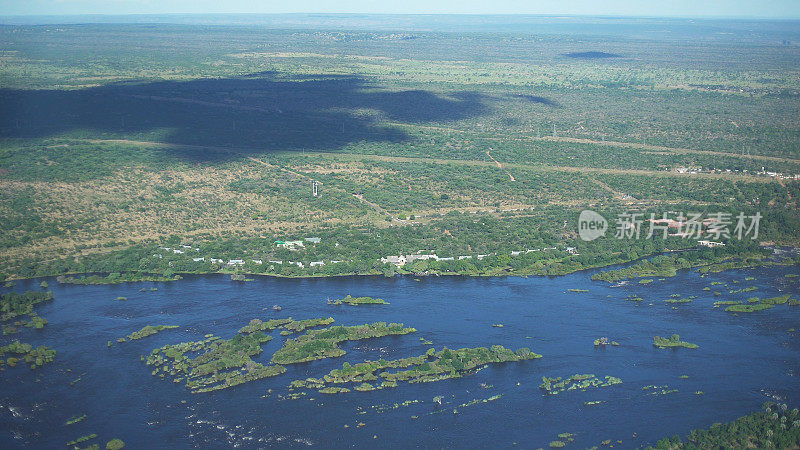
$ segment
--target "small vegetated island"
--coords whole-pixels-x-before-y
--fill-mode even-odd
[[[149,325],[144,327],[140,330],[132,333],[128,335],[124,338],[117,339],[117,342],[121,342],[138,340],[155,334],[161,331],[169,329],[174,329],[179,327],[176,325],[157,325],[155,326]]]
[[[353,306],[359,305],[372,304],[377,304],[386,305],[390,304],[383,299],[368,297],[353,297],[348,294],[345,298],[333,300],[328,300],[328,304],[333,305],[340,305],[345,304]]]
[[[752,286],[750,287],[737,289],[733,289],[729,290],[729,293],[732,294],[747,292],[751,292],[756,290],[759,288],[756,286]]]
[[[67,447],[71,447],[75,449],[81,448],[77,445],[99,438],[96,432],[88,435],[82,436],[71,441],[67,443]],[[116,438],[107,442],[105,448],[107,450],[120,450],[125,447],[125,443],[120,439]],[[85,449],[92,450],[98,450],[101,448],[99,444],[93,444]]]
[[[17,340],[5,346],[0,347],[0,370],[4,370],[5,366],[14,367],[22,360],[29,365],[31,369],[35,369],[53,361],[56,354],[56,350],[45,346],[40,346],[35,348],[30,344],[21,342]],[[10,355],[7,360],[1,359],[7,355]]]
[[[680,340],[680,336],[677,334],[673,334],[670,338],[666,338],[658,336],[654,336],[653,341],[653,345],[661,349],[672,347],[681,347],[694,349],[700,347],[696,344]]]
[[[67,447],[79,448],[77,444],[81,444],[90,440],[97,439],[98,435],[94,433],[82,436],[66,443]],[[89,448],[99,448],[99,446],[95,445]]]
[[[22,327],[34,328],[38,330],[42,329],[47,324],[47,320],[43,317],[39,317],[33,309],[37,304],[52,300],[53,296],[52,292],[43,292],[29,291],[24,294],[19,294],[12,292],[4,295],[0,301],[0,321],[2,325],[3,336],[18,333]],[[25,314],[28,314],[28,320],[23,320],[18,317]]]
[[[649,385],[641,387],[641,390],[647,392],[646,395],[653,396],[666,395],[679,392],[678,389],[671,388],[669,385]]]
[[[603,380],[592,374],[576,374],[564,379],[561,377],[552,378],[546,377],[542,377],[542,382],[539,387],[544,391],[545,395],[556,395],[562,392],[567,391],[579,390],[584,391],[590,388],[605,387],[623,383],[621,379],[611,376],[605,376]]]
[[[185,382],[185,386],[193,393],[206,392],[223,389],[250,381],[277,375],[286,371],[282,366],[263,366],[250,358],[262,352],[261,345],[273,338],[260,332],[246,334],[238,334],[231,339],[225,340],[209,334],[204,340],[164,346],[153,350],[146,361],[148,365],[154,366],[153,374],[164,378],[170,375],[175,383]],[[194,357],[187,355],[197,353]]]
[[[549,442],[548,446],[551,448],[563,448],[569,443],[574,441],[574,434],[566,432],[567,433],[561,433],[557,435],[559,439]]]
[[[283,328],[282,335],[305,331],[306,329],[321,326],[326,326],[333,323],[334,319],[330,317],[326,318],[307,319],[297,321],[290,317],[285,319],[271,319],[265,322],[258,319],[252,319],[248,325],[239,330],[239,333],[251,333],[257,331],[272,331],[276,329]]]
[[[718,301],[714,302],[713,307],[717,308],[723,306],[728,306],[733,305],[742,304],[742,301],[724,300],[726,301]]]
[[[515,352],[499,345],[489,347],[465,348],[454,350],[444,348],[438,352],[432,348],[422,355],[392,360],[367,361],[353,365],[345,362],[341,369],[333,370],[321,378],[310,378],[292,381],[291,387],[316,389],[323,393],[346,393],[352,390],[361,391],[370,391],[378,389],[397,387],[399,383],[411,383],[430,382],[456,378],[475,373],[490,364],[542,358],[542,356],[532,352],[527,348],[520,348]]]
[[[347,353],[336,345],[344,341],[366,339],[394,335],[403,335],[416,332],[415,328],[404,328],[403,324],[380,322],[356,326],[341,326],[309,331],[305,334],[293,339],[289,339],[285,342],[283,347],[273,354],[271,361],[277,364],[290,364],[340,356]]]
[[[595,347],[602,347],[610,345],[615,346],[619,346],[619,343],[616,341],[610,340],[606,337],[602,337],[595,339],[593,343]]]
[[[116,438],[109,441],[106,445],[106,450],[119,450],[125,447],[125,446],[124,442],[120,439]]]
[[[669,299],[665,300],[665,303],[672,304],[678,304],[689,303],[693,302],[694,297],[687,298],[683,298],[678,294],[672,294]]]
[[[788,304],[791,306],[795,306],[799,304],[796,300],[792,299],[790,294],[768,298],[750,297],[747,304],[743,304],[740,302],[733,303],[726,307],[724,311],[738,313],[747,313],[766,310],[782,304]],[[721,305],[729,303],[724,302],[718,302],[714,305],[717,306],[717,303]]]
[[[0,299],[0,321],[5,321],[13,319],[19,316],[33,313],[34,306],[44,302],[51,301],[55,298],[52,292],[28,291],[23,294],[11,292],[2,295]]]
[[[49,322],[45,319],[36,315],[33,308],[37,305],[54,299],[52,292],[28,291],[23,294],[11,292],[4,294],[0,298],[0,322],[7,322],[18,318],[23,315],[28,315],[29,320],[18,320],[10,324],[6,323],[2,324],[2,334],[6,335],[18,332],[18,327],[24,326],[37,329],[41,329]],[[27,363],[32,370],[55,360],[56,350],[45,346],[34,347],[30,344],[17,340],[0,348],[0,370],[4,370],[6,366],[14,367],[21,361]],[[8,359],[2,359],[7,355]]]
[[[672,450],[706,448],[779,448],[788,449],[800,447],[800,411],[796,408],[790,410],[786,404],[775,404],[768,402],[763,405],[763,411],[753,413],[725,424],[717,423],[706,429],[700,429],[691,431],[684,442],[678,435],[660,440],[654,446],[647,449]]]
[[[69,419],[65,422],[65,425],[72,425],[80,422],[86,419],[87,416],[88,415],[84,414],[80,416],[76,416]]]
[[[404,335],[417,331],[402,324],[381,322],[354,326],[337,326],[315,329],[308,328],[330,325],[335,319],[323,318],[297,321],[290,319],[253,320],[232,338],[227,340],[208,334],[203,340],[164,346],[153,350],[145,362],[153,368],[153,375],[163,378],[171,377],[175,383],[183,383],[193,393],[208,392],[227,388],[258,379],[276,376],[286,372],[285,365],[343,356],[347,353],[337,345],[345,341]],[[436,381],[459,377],[477,372],[489,364],[542,358],[525,347],[515,351],[496,345],[489,348],[482,347],[453,350],[445,348],[438,352],[432,348],[422,355],[392,360],[367,361],[353,365],[348,363],[322,377],[294,381],[289,389],[311,388],[323,393],[334,393],[371,390],[397,386],[401,382],[411,383]],[[303,331],[307,333],[285,341],[283,346],[272,355],[270,364],[263,365],[251,359],[262,352],[261,346],[274,338],[266,334],[282,328],[281,333]],[[379,380],[380,384],[370,384]]]
[[[417,330],[410,328],[405,328],[400,324],[387,324],[383,322],[348,327],[340,326],[310,331],[294,339],[289,339],[271,358],[272,364],[265,366],[251,359],[262,352],[261,345],[274,339],[263,332],[287,326],[297,329],[328,323],[334,319],[328,318],[296,322],[291,319],[264,321],[255,319],[228,341],[209,334],[201,341],[169,345],[153,350],[147,359],[147,364],[154,366],[153,374],[164,378],[169,375],[175,383],[185,382],[186,387],[193,393],[207,392],[235,386],[246,382],[278,375],[287,371],[282,364],[290,364],[344,355],[346,352],[336,345],[340,342],[411,333]],[[194,358],[188,354],[197,354]]]

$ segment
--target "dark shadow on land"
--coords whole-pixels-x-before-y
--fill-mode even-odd
[[[466,92],[443,95],[423,90],[397,91],[383,90],[362,78],[350,76],[311,76],[287,77],[271,72],[261,72],[235,78],[153,82],[131,81],[78,90],[0,90],[0,137],[51,137],[67,133],[75,138],[156,140],[166,143],[235,148],[256,154],[276,151],[301,150],[333,151],[349,143],[361,141],[395,143],[408,140],[409,136],[401,129],[380,123],[373,115],[362,113],[366,109],[374,110],[389,121],[411,123],[452,121],[482,115],[489,112],[485,97],[478,93]],[[190,149],[171,152],[176,157],[203,160],[220,158],[219,152]]]

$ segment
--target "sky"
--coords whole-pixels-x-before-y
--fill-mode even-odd
[[[278,13],[378,13],[401,14],[539,14],[650,16],[800,18],[800,0],[579,0],[402,0],[396,1],[376,0],[140,0],[0,0],[0,15],[53,15],[76,14],[163,14]]]

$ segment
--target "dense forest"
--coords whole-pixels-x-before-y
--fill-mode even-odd
[[[677,436],[660,440],[651,448],[667,450],[713,448],[774,448],[791,449],[800,447],[800,414],[797,408],[789,409],[786,404],[776,404],[768,402],[763,405],[763,410],[740,418],[732,422],[724,424],[716,423],[707,429],[694,430],[687,436],[685,441]]]

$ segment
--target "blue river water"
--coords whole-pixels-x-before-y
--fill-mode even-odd
[[[800,330],[800,308],[783,305],[761,312],[735,315],[713,307],[713,302],[800,293],[798,278],[784,276],[800,272],[797,266],[739,270],[705,276],[689,271],[645,285],[633,282],[620,286],[590,280],[591,271],[553,278],[357,277],[319,279],[282,279],[258,277],[251,282],[234,282],[224,275],[188,276],[177,282],[88,286],[60,285],[48,278],[55,300],[36,309],[50,323],[42,330],[23,329],[18,335],[0,337],[1,345],[16,339],[57,349],[56,361],[33,371],[23,364],[0,373],[0,448],[63,448],[68,441],[94,433],[99,436],[83,445],[121,438],[129,448],[306,447],[365,447],[410,448],[545,447],[561,433],[574,433],[575,442],[568,447],[587,448],[610,438],[617,448],[634,448],[753,412],[769,399],[800,407]],[[228,339],[251,318],[291,317],[300,319],[332,316],[340,326],[380,321],[401,322],[418,330],[413,334],[343,343],[344,357],[288,366],[286,374],[211,393],[191,394],[183,385],[155,377],[139,357],[162,345],[200,339],[208,332]],[[321,376],[346,362],[422,355],[429,347],[420,338],[433,342],[435,349],[501,345],[514,349],[527,346],[542,359],[500,364],[461,378],[374,391],[327,395],[312,391],[298,399],[285,399],[291,380]],[[539,387],[542,377],[565,377],[579,373],[621,377],[623,384],[545,396]],[[106,347],[108,343],[150,324],[179,325],[147,338]],[[348,295],[382,297],[392,305],[330,306],[325,300]],[[652,344],[653,335],[677,335],[700,346],[696,349],[656,349]],[[266,363],[284,339],[276,333],[257,360]],[[3,291],[39,290],[39,280],[27,280]],[[604,335],[620,343],[618,347],[595,348],[592,341]],[[674,307],[664,302],[672,293],[697,299]],[[678,392],[652,396],[642,386],[665,386]],[[500,399],[468,406],[458,405],[502,394]],[[728,293],[751,285],[759,287],[755,292]],[[86,420],[65,426],[68,419],[85,414]],[[632,294],[644,298],[641,302],[625,301]],[[434,396],[443,396],[442,406],[433,403]]]

